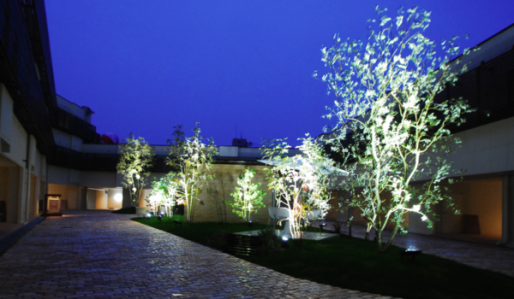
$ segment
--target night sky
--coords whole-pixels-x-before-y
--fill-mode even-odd
[[[213,137],[217,145],[231,145],[232,138],[242,136],[252,142],[254,146],[260,146],[262,138],[270,139],[287,137],[291,145],[299,145],[297,138],[304,137],[306,132],[317,137],[328,122],[321,117],[334,98],[326,95],[326,84],[311,77],[315,69],[321,75],[327,71],[321,61],[321,47],[333,45],[333,34],[339,33],[342,38],[366,38],[366,19],[376,17],[375,5],[389,8],[388,14],[393,17],[400,6],[408,8],[417,6],[432,12],[432,23],[425,35],[438,42],[456,35],[469,34],[469,40],[459,39],[461,46],[473,46],[483,41],[514,22],[514,0],[428,0],[424,1],[312,0],[308,1],[296,0],[197,0],[167,1],[92,0],[82,1],[46,0],[46,7],[56,88],[58,94],[77,104],[89,107],[95,112],[91,118],[99,133],[112,132],[125,139],[130,132],[143,137],[152,144],[166,144],[175,125],[182,124],[189,136],[195,122],[199,121],[204,136]]]

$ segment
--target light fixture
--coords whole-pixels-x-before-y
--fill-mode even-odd
[[[288,237],[286,236],[282,236],[282,242],[281,247],[284,248],[289,248],[288,241]]]
[[[114,195],[114,200],[119,203],[122,202],[123,197],[121,193],[118,193]]]

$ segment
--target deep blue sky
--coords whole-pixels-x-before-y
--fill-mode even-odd
[[[323,45],[330,47],[334,33],[340,33],[341,37],[362,38],[366,36],[366,19],[375,17],[375,6],[388,7],[391,17],[400,6],[410,7],[418,6],[432,12],[432,23],[426,35],[436,41],[470,33],[470,40],[460,40],[464,46],[476,45],[514,22],[514,0],[431,0],[419,1],[399,0],[395,1],[341,0],[203,0],[154,0],[150,1],[110,0],[71,1],[67,0],[46,0],[46,6],[55,80],[57,93],[71,101],[91,108],[95,113],[92,119],[98,133],[113,132],[123,139],[131,132],[144,137],[152,144],[165,144],[176,124],[183,124],[188,135],[195,122],[199,121],[204,136],[213,137],[217,145],[230,145],[237,132],[259,147],[261,138],[270,139],[288,137],[293,146],[307,132],[316,137],[327,123],[321,116],[325,113],[324,106],[333,104],[333,97],[327,96],[325,83],[310,77],[316,68],[320,75],[325,73],[320,50]]]

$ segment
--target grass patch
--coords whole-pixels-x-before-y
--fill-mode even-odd
[[[292,276],[343,288],[403,298],[514,298],[514,278],[509,276],[468,266],[446,259],[424,254],[418,255],[413,262],[410,256],[400,260],[400,252],[405,249],[392,246],[387,253],[377,254],[373,242],[355,238],[336,237],[318,241],[303,240],[302,247],[295,246],[294,242],[289,242],[290,247],[280,252],[264,256],[239,256],[241,258]],[[206,246],[210,236],[223,230],[228,233],[251,230],[247,224],[194,223],[177,226],[165,216],[160,224],[156,218],[148,219],[133,219],[139,222],[174,234]],[[254,225],[251,229],[264,229],[266,225]]]

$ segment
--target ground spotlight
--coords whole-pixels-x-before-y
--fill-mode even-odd
[[[281,247],[283,248],[287,248],[289,247],[288,242],[288,237],[286,236],[282,236],[282,243]]]

